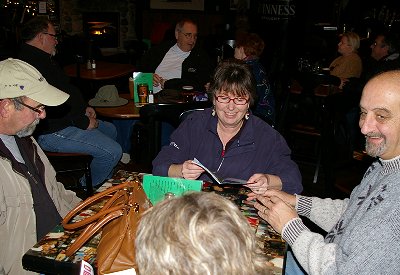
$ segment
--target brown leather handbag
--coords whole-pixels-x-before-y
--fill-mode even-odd
[[[146,196],[139,180],[134,180],[120,184],[88,198],[77,206],[66,215],[62,222],[63,228],[69,231],[86,227],[83,231],[71,246],[67,249],[65,253],[68,258],[72,255],[80,248],[97,232],[102,228],[102,235],[97,250],[97,271],[99,275],[120,271],[131,268],[136,268],[135,259],[135,250],[134,246],[137,224],[142,213],[152,205]],[[99,212],[92,216],[75,223],[69,223],[79,212],[107,196],[111,196]]]

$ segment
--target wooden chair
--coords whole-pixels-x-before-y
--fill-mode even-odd
[[[88,197],[93,195],[93,188],[91,172],[90,166],[93,158],[90,154],[76,153],[71,153],[55,152],[45,151],[46,155],[53,166],[57,173],[57,177],[60,178],[66,174],[69,176],[74,177],[72,181],[69,180],[64,183],[67,189],[75,191],[85,191],[85,195]],[[85,177],[86,187],[84,187],[79,183],[80,173]],[[78,175],[73,175],[73,173],[78,173]],[[62,180],[59,181],[63,182]]]

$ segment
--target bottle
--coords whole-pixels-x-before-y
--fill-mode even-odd
[[[193,102],[194,93],[194,89],[193,86],[183,86],[182,89],[182,95],[184,99],[184,100],[186,103],[190,103]]]
[[[153,91],[150,90],[149,92],[148,99],[148,103],[154,103],[154,98]]]
[[[87,62],[86,66],[88,70],[91,70],[92,69],[92,65],[90,59],[88,59]]]
[[[94,59],[93,58],[91,65],[92,69],[96,69],[96,63]]]

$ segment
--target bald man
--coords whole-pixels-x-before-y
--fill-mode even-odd
[[[349,199],[339,200],[323,199],[289,194],[279,191],[269,190],[262,196],[257,197],[259,202],[255,203],[259,215],[273,226],[291,246],[295,258],[289,252],[286,269],[287,274],[300,274],[304,272],[311,274],[398,274],[400,267],[398,263],[400,256],[400,145],[400,70],[384,72],[372,78],[364,87],[360,103],[361,110],[359,124],[366,141],[366,152],[377,159],[367,170],[361,182],[353,191]],[[303,223],[298,214],[307,217],[327,232],[326,236],[311,232]],[[296,259],[304,270],[294,264]],[[250,194],[249,199],[255,198],[255,194]]]

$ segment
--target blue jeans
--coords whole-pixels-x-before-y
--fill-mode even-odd
[[[297,261],[294,256],[292,251],[288,249],[286,257],[285,272],[286,275],[302,275],[306,274],[306,273]]]
[[[85,130],[75,127],[68,127],[64,129],[50,134],[40,135],[38,138],[38,144],[45,150],[55,152],[83,153],[92,155],[93,159],[91,163],[92,183],[94,187],[102,183],[113,175],[113,169],[121,158],[122,154],[121,146],[116,142],[117,134],[116,128],[112,123],[99,120],[99,125],[97,129]]]
[[[121,145],[123,153],[127,153],[130,154],[131,152],[132,138],[132,133],[134,125],[140,120],[125,119],[121,119],[119,120],[112,120],[112,123],[115,125],[117,133],[118,133],[116,141]]]

